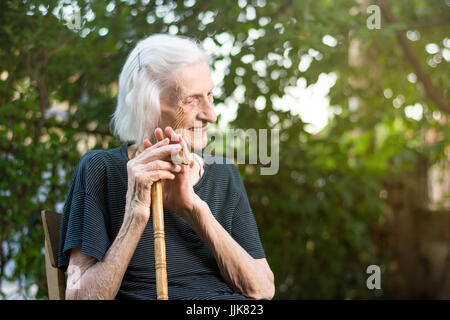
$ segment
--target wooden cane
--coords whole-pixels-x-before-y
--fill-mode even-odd
[[[164,221],[163,200],[162,183],[160,179],[151,186],[151,196],[152,216],[153,224],[154,246],[155,268],[156,274],[156,278],[157,300],[168,300],[168,282],[167,278],[166,255]],[[182,150],[178,153],[177,163],[189,164],[189,160],[184,155]],[[168,157],[167,161],[171,161],[172,159]]]
[[[167,279],[166,256],[165,239],[164,222],[163,205],[162,182],[158,181],[152,185],[151,190],[152,219],[153,221],[154,250],[156,278],[157,300],[168,300],[168,284]]]

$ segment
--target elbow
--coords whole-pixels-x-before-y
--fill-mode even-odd
[[[69,274],[66,285],[65,296],[65,300],[88,300],[86,289],[82,288],[81,283],[82,283],[81,278],[75,277],[74,278],[73,274]]]
[[[65,300],[114,300],[116,296],[112,296],[108,290],[95,290],[95,285],[87,286],[81,286],[77,282],[74,287],[67,287],[65,293]]]
[[[65,295],[65,300],[83,300],[77,293],[78,290],[74,290],[72,289],[66,288]]]
[[[272,271],[270,270],[269,269],[268,273],[265,286],[264,285],[264,289],[262,293],[263,294],[261,299],[266,299],[270,300],[274,298],[275,292],[274,275]]]
[[[83,290],[80,290],[80,279],[74,279],[74,278],[70,273],[67,279],[65,293],[65,300],[84,300],[83,297]]]
[[[268,287],[265,298],[271,300],[272,300],[275,294],[275,293],[274,275],[272,271],[270,271],[268,277],[269,278],[268,280],[269,282]]]
[[[109,283],[98,278],[96,274],[91,274],[87,272],[81,277],[75,276],[69,274],[67,281],[67,286],[65,292],[65,300],[111,300],[115,299],[115,295],[117,292],[113,291]]]
[[[79,288],[67,287],[65,293],[65,300],[89,300],[89,298],[85,290],[83,290]]]
[[[92,295],[87,292],[83,290],[66,290],[65,295],[65,300],[112,300],[116,297],[101,295]]]

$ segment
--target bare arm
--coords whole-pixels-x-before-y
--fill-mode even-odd
[[[102,260],[97,262],[95,258],[86,255],[82,253],[80,248],[72,249],[70,257],[70,261],[68,271],[68,277],[66,295],[66,300],[79,299],[114,299],[121,285],[122,279],[146,224],[137,221],[128,214],[125,219],[118,236],[116,238]]]
[[[191,214],[185,216],[186,220],[213,252],[222,275],[229,285],[237,291],[250,298],[255,299],[272,299],[275,291],[273,274],[266,260],[267,259],[255,259],[248,254],[231,236],[220,224],[213,216],[206,202],[199,200],[198,204]]]
[[[123,277],[147,223],[150,215],[151,189],[153,182],[164,179],[174,179],[175,175],[171,172],[177,172],[182,169],[171,163],[160,160],[181,149],[180,145],[168,145],[170,141],[166,140],[158,143],[151,147],[150,141],[144,142],[147,146],[145,150],[127,163],[128,179],[128,188],[126,198],[126,204],[123,222],[117,236],[101,261],[82,253],[80,248],[72,249],[69,262],[66,295],[66,299],[114,299],[120,287]]]
[[[207,203],[200,199],[193,189],[192,183],[188,177],[187,169],[187,165],[182,165],[182,170],[178,173],[173,181],[164,181],[163,184],[165,198],[164,202],[173,207],[173,211],[183,217],[211,250],[215,257],[222,275],[225,280],[235,291],[239,292],[248,297],[255,299],[260,299],[264,298],[271,299],[274,295],[274,277],[266,259],[255,259],[248,254],[231,236],[220,224],[213,216]],[[166,128],[165,134],[174,141],[178,141],[187,149],[185,141],[178,136],[171,128]],[[163,131],[155,131],[155,135],[158,140],[163,139]]]

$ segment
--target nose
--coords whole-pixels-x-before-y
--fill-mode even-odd
[[[212,123],[216,122],[217,118],[216,111],[215,113],[213,102],[209,101],[208,99],[204,99],[204,101],[202,104],[201,109],[197,116],[199,120],[206,121]]]

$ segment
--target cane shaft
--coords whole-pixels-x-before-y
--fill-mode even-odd
[[[157,297],[158,300],[168,300],[168,284],[167,279],[166,256],[165,240],[164,221],[163,207],[162,186],[161,181],[158,181],[152,185],[151,194],[152,214],[154,238],[155,262]]]

